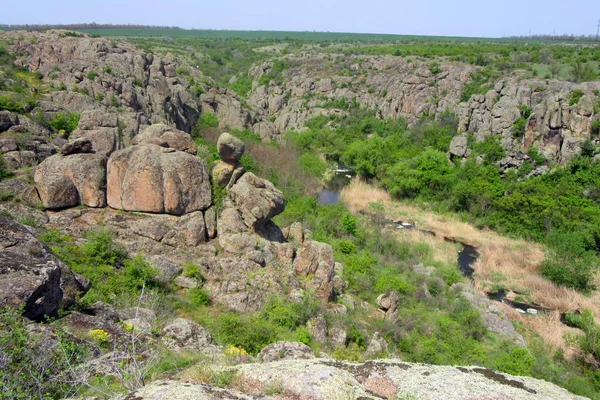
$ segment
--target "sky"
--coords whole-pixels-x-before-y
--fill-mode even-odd
[[[456,1],[446,0],[348,0],[342,1],[320,0],[285,1],[265,0],[100,0],[0,0],[0,24],[63,24],[84,22],[178,26],[184,28],[246,30],[318,31],[484,37],[497,37],[536,34],[554,34],[595,35],[600,15],[600,0],[502,0],[490,1],[460,0]]]

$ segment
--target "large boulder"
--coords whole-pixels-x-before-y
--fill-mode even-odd
[[[245,151],[245,145],[243,141],[228,133],[224,131],[220,136],[217,142],[217,148],[220,156],[223,161],[234,164],[241,158]]]
[[[78,296],[85,294],[90,287],[89,280],[73,272],[45,245],[41,242],[24,226],[14,221],[9,217],[0,214],[0,308],[7,307],[18,307],[22,305],[24,316],[31,319],[41,319],[45,316],[56,316],[59,309],[73,304]]]
[[[333,254],[333,250],[330,245],[310,240],[305,240],[299,250],[296,258],[294,264],[296,275],[302,277],[312,277],[306,284],[306,286],[316,291],[317,296],[326,301],[331,300],[334,296],[333,280],[335,275],[335,262]]]
[[[178,318],[167,324],[163,329],[163,342],[168,349],[177,350],[185,350],[200,351],[210,345],[212,341],[212,338],[209,332],[204,328],[195,322],[184,318]]]
[[[197,146],[189,134],[163,124],[155,124],[144,129],[144,130],[132,139],[132,144],[153,144],[189,153],[195,155],[197,151]]]
[[[78,204],[82,204],[91,207],[106,207],[106,158],[99,154],[73,154],[68,156],[56,155],[52,156],[43,161],[35,170],[34,179],[36,186],[42,188],[47,186],[51,175],[61,175],[69,179],[77,190],[78,196]],[[41,199],[45,207],[52,208],[53,204],[60,203],[61,199],[47,197]],[[60,194],[60,191],[53,193]]]
[[[140,211],[180,215],[206,209],[211,205],[211,188],[206,164],[204,160],[189,154],[151,144],[143,144],[115,152],[111,157],[108,163],[108,177],[107,182],[108,204],[113,208],[131,211]]]
[[[63,175],[48,175],[39,180],[36,185],[38,193],[44,207],[48,209],[58,209],[76,206],[79,204],[79,196],[76,188],[72,181],[67,177]]]
[[[453,138],[450,144],[449,151],[451,155],[459,157],[463,157],[467,154],[468,141],[467,134],[462,134],[458,135]]]
[[[229,191],[229,196],[240,213],[244,222],[248,227],[255,228],[262,226],[272,218],[282,212],[285,206],[283,193],[276,188],[271,182],[260,178],[250,172],[245,174],[233,185]]]

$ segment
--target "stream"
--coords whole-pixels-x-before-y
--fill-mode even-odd
[[[336,169],[333,170],[334,176],[331,180],[327,182],[317,196],[318,204],[321,205],[328,205],[340,203],[340,191],[350,182],[351,178],[355,175],[355,171],[339,163]]]

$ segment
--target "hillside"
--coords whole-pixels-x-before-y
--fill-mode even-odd
[[[135,38],[131,42],[57,30],[44,32],[0,32],[0,362],[3,378],[0,388],[6,398],[154,398],[158,395],[206,398],[483,398],[577,398],[598,398],[598,297],[596,287],[600,237],[598,141],[600,94],[598,46],[559,44],[388,43],[245,40]]]

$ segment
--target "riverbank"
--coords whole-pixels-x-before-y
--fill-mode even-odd
[[[396,235],[403,240],[414,244],[426,242],[433,250],[433,260],[457,266],[457,242],[473,246],[479,254],[479,259],[471,266],[474,270],[472,284],[481,294],[504,292],[506,301],[497,303],[516,324],[525,327],[524,335],[537,334],[547,343],[569,354],[571,350],[565,341],[564,334],[580,332],[561,323],[561,314],[586,309],[590,309],[596,316],[600,316],[600,295],[597,291],[588,296],[576,291],[557,286],[539,274],[540,265],[545,256],[544,249],[540,244],[506,237],[489,230],[481,230],[471,224],[460,221],[458,217],[450,214],[439,214],[405,202],[393,200],[386,191],[354,178],[351,183],[342,190],[340,198],[354,213],[363,214],[381,213],[381,218],[392,221],[405,221],[414,225],[417,229],[395,229]],[[525,313],[514,307],[515,303],[532,305],[534,308],[548,310],[535,315]]]

